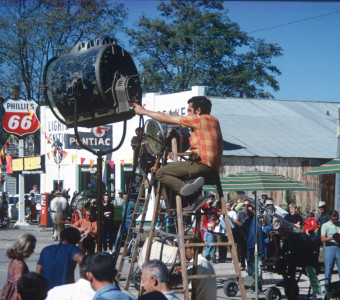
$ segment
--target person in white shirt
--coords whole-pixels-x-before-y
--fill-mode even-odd
[[[33,185],[32,190],[30,190],[29,194],[33,193],[35,195],[39,194],[39,192],[38,185]]]
[[[162,292],[165,297],[169,300],[179,300],[175,293],[169,289],[168,285],[169,279],[169,275],[168,270],[165,264],[159,260],[155,259],[151,260],[145,262],[142,267],[141,285],[147,294],[151,292],[156,291]]]
[[[113,200],[113,204],[116,205],[122,205],[123,201],[124,201],[123,196],[123,192],[120,190],[118,190],[118,196]]]
[[[96,292],[92,289],[91,285],[86,276],[88,256],[84,256],[80,265],[80,279],[76,283],[63,285],[55,287],[49,291],[46,300],[92,300]]]
[[[230,202],[227,202],[226,205],[226,209],[228,213],[228,217],[229,215],[233,220],[237,220],[237,215],[236,211],[232,210],[232,206]]]
[[[220,215],[219,219],[216,222],[216,226],[214,232],[216,232],[217,236],[217,242],[228,242],[228,238],[226,235],[226,229],[224,219],[224,215]],[[226,202],[226,210],[228,213],[229,223],[232,230],[233,236],[235,240],[235,236],[237,228],[235,227],[233,223],[237,220],[237,213],[231,209],[232,206],[230,202]],[[219,245],[221,246],[218,246],[219,253],[219,257],[218,262],[222,263],[226,262],[227,258],[227,253],[228,247],[223,245]]]

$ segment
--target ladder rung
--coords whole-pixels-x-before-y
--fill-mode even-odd
[[[188,248],[196,247],[201,246],[233,246],[235,245],[230,242],[216,242],[212,243],[186,243],[184,246]]]
[[[134,261],[132,259],[132,257],[128,256],[123,257],[121,258],[130,262]],[[134,262],[137,262],[137,259],[135,259]]]
[[[172,290],[170,291],[174,291],[175,294],[184,294],[186,291],[186,289],[175,289],[177,290]]]
[[[155,231],[155,232],[163,234],[165,236],[171,237],[179,239],[180,236],[178,234],[174,234],[163,231],[157,228],[151,228],[151,230]]]
[[[214,274],[216,275],[188,275],[188,279],[195,279],[212,278],[237,278],[241,276],[242,275],[234,274],[216,274],[218,275]]]
[[[176,262],[178,263],[166,263],[164,264],[168,267],[177,266],[181,266],[181,262]],[[195,263],[191,262],[188,262],[187,261],[186,266],[191,266]]]
[[[175,207],[174,209],[170,208],[168,209],[162,210],[158,213],[161,214],[168,214],[173,212],[177,212],[176,211]]]

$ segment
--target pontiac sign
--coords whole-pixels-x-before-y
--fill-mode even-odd
[[[112,125],[106,125],[104,126],[100,126],[93,128],[91,132],[80,132],[79,134],[81,142],[85,145],[94,150],[99,150],[106,151],[112,149]],[[78,143],[74,134],[64,134],[64,149],[83,149]]]

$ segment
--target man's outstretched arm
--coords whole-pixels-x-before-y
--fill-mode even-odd
[[[137,115],[146,115],[157,121],[170,124],[174,124],[179,125],[180,123],[179,117],[168,114],[166,114],[158,112],[151,111],[144,108],[138,104],[134,102],[133,107],[134,105],[134,110]]]

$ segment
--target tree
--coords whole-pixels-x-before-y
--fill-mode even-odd
[[[267,43],[263,40],[250,37],[247,33],[241,31],[239,26],[227,17],[227,11],[223,7],[223,1],[217,0],[212,1],[204,0],[200,1],[190,0],[170,0],[172,1],[159,3],[158,9],[161,13],[161,18],[150,19],[145,16],[141,16],[137,24],[138,30],[129,30],[130,43],[133,47],[142,67],[141,77],[144,78],[144,91],[169,93],[183,91],[195,85],[201,85],[206,86],[209,95],[256,98],[270,98],[274,96],[263,89],[268,86],[275,91],[279,90],[279,85],[274,76],[282,74],[271,62],[272,58],[282,55],[282,50],[278,45]]]
[[[127,14],[122,4],[110,4],[105,0],[98,1],[92,0],[29,0],[0,0],[0,75],[0,96],[6,98],[10,93],[11,86],[18,83],[21,87],[21,97],[40,101],[42,97],[41,87],[44,67],[48,60],[63,53],[67,52],[80,41],[87,41],[91,39],[106,36],[114,37],[117,29],[123,29]]]

